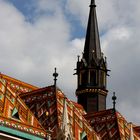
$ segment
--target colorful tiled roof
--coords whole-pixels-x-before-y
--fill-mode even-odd
[[[55,134],[57,133],[57,129],[56,129],[58,125],[57,111],[56,94],[54,93],[54,89],[51,85],[50,87],[41,88],[28,93],[22,94],[20,96],[25,103],[30,109],[34,114],[38,120],[42,125],[45,130],[47,130],[51,129]]]
[[[86,111],[84,110],[83,106],[73,101],[71,101],[78,110],[84,115],[86,114]]]
[[[140,126],[134,126],[133,128],[137,135],[140,137]]]
[[[4,79],[6,78],[0,77],[0,130],[2,126],[3,127],[6,129],[11,129],[11,128],[15,130],[16,131],[24,132],[37,137],[44,138],[46,137],[46,132],[39,122],[38,121],[33,114],[22,100],[15,92],[8,83],[7,80]]]
[[[38,87],[34,86],[29,84],[16,79],[1,73],[0,74],[0,78],[4,79],[12,90],[17,94],[25,93],[33,90],[38,89]]]
[[[131,134],[132,136],[131,128],[133,132],[133,138],[135,140],[139,140],[140,138],[136,132],[134,130],[135,125],[130,122],[127,122],[123,116],[118,112],[116,110],[116,115],[119,129],[120,135],[121,140],[128,139],[132,140],[129,138],[132,137]],[[132,124],[132,129],[131,127]]]
[[[34,114],[36,114],[36,116],[42,125],[45,129],[49,129],[49,127],[50,127],[52,131],[53,139],[56,139],[57,136],[62,123],[62,117],[64,105],[64,98],[66,98],[67,103],[67,107],[69,119],[70,124],[73,135],[73,136],[76,140],[80,139],[80,133],[81,135],[84,131],[88,136],[88,138],[92,139],[94,136],[94,140],[99,139],[97,134],[96,133],[89,124],[83,116],[85,113],[82,107],[76,103],[73,102],[67,98],[65,96],[59,88],[55,89],[54,86],[50,86],[50,87],[41,88],[25,94],[21,94],[21,97]],[[37,114],[35,113],[37,110]],[[47,124],[45,123],[48,122]]]
[[[129,139],[140,140],[140,127],[136,126],[132,123],[128,123],[122,115],[117,111],[113,109],[106,110],[94,113],[88,113],[87,115],[82,106],[68,99],[61,90],[52,86],[42,88],[38,88],[5,75],[1,74],[0,79],[0,129],[7,131],[11,130],[11,134],[17,131],[21,136],[23,133],[27,133],[26,138],[29,137],[28,133],[33,140],[35,136],[40,139],[44,139],[47,135],[46,130],[50,130],[52,135],[52,139],[56,139],[61,129],[63,121],[62,117],[64,108],[64,98],[67,104],[68,118],[72,136],[77,140],[86,135],[87,135],[88,139],[101,140],[99,139],[106,140],[124,140]],[[29,90],[22,91],[22,88],[28,88]],[[12,84],[16,84],[15,88]]]
[[[58,122],[59,120],[59,126],[63,123],[62,120],[62,114],[63,110],[64,98],[66,98],[67,103],[67,107],[69,118],[70,124],[73,130],[73,134],[75,139],[77,140],[80,139],[79,134],[82,134],[84,131],[87,135],[88,139],[93,139],[98,140],[99,138],[95,131],[92,128],[85,118],[84,119],[83,114],[87,114],[86,113],[82,111],[84,110],[81,111],[81,106],[76,103],[76,104],[67,98],[65,96],[61,91],[58,91],[57,96],[57,108],[59,116]],[[80,106],[80,110],[79,108]]]
[[[102,140],[109,140],[107,139],[116,140],[125,140],[130,139],[131,134],[130,129],[131,123],[128,123],[120,113],[113,109],[108,109],[110,110],[106,110],[95,113],[92,113],[85,115],[85,117],[97,133],[98,134],[99,134]],[[134,140],[138,140],[139,138],[135,131],[133,133]]]

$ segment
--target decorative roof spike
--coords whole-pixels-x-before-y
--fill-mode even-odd
[[[80,60],[80,56],[78,54],[77,59],[78,57],[78,63]]]
[[[72,137],[70,129],[70,124],[68,114],[67,104],[66,97],[64,97],[63,110],[62,124],[61,128],[63,132],[66,139],[69,138],[71,139]]]
[[[64,97],[63,103],[64,101],[63,106],[63,112],[62,125],[62,129],[65,129],[66,127],[69,123],[68,115],[67,104],[66,97]]]
[[[96,7],[95,2],[95,0],[91,0],[91,3],[90,8],[92,6]]]
[[[98,61],[99,60],[102,58],[101,53],[100,41],[99,36],[98,26],[96,13],[96,9],[95,0],[91,0],[90,11],[89,16],[87,29],[85,43],[84,49],[84,53],[83,56],[85,60],[86,60],[89,65],[91,61],[93,59],[94,59]]]
[[[58,75],[58,73],[56,71],[56,66],[55,68],[55,72],[53,73],[54,81],[54,85],[56,88],[56,83]]]
[[[51,133],[53,132],[49,126],[49,129],[47,130],[48,134],[47,136],[47,140],[51,140]]]
[[[113,99],[113,109],[115,109],[116,101],[117,97],[115,96],[115,92],[113,92],[112,101]]]
[[[133,125],[134,124],[130,123],[130,140],[134,140],[134,136],[133,129]]]

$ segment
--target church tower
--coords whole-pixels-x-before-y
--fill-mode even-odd
[[[99,35],[97,20],[96,13],[96,8],[95,1],[93,0],[91,0],[90,10],[88,22],[86,37],[85,42],[84,50],[83,55],[81,61],[78,56],[78,59],[76,71],[77,77],[77,82],[78,86],[77,87],[76,94],[78,98],[78,103],[82,105],[87,112],[87,113],[92,112],[103,110],[107,109],[106,108],[106,100],[107,92],[106,86],[107,68],[106,59],[101,51]]]

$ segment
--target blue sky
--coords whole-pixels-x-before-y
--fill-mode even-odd
[[[33,24],[35,21],[37,16],[40,15],[49,16],[53,15],[53,11],[49,10],[46,8],[47,9],[42,9],[38,10],[38,0],[7,0],[8,2],[13,4],[25,17],[27,21],[28,22],[29,22]],[[67,7],[66,9],[65,4],[68,2],[65,0],[61,0],[60,3],[61,3],[60,6],[62,7],[65,17],[71,25],[72,29],[71,27],[71,39],[74,39],[76,37],[80,37],[80,38],[84,36],[85,36],[86,30],[85,32],[85,27],[83,27],[79,21],[79,17],[78,19],[77,16],[74,15],[67,11]]]
[[[33,2],[33,0],[7,0],[8,2],[13,4],[20,12],[22,12],[27,19],[29,18],[33,19],[31,18],[34,18],[35,14],[35,8],[36,6]]]
[[[73,74],[76,66],[77,55],[82,55],[83,48],[89,9],[90,0],[23,0],[0,0],[0,20],[1,18],[0,27],[0,60],[1,72],[16,78],[40,87],[51,85],[53,81],[52,73],[54,72],[54,67],[57,67],[59,75],[58,80],[58,85],[70,99],[75,100],[76,78]],[[139,29],[140,21],[139,17],[140,13],[140,0],[125,0],[121,1],[111,0],[103,1],[105,0],[96,0],[97,8],[97,13],[101,42],[102,50],[107,57],[108,67],[111,71],[108,80],[108,88],[109,92],[107,101],[108,109],[112,106],[111,96],[115,90],[117,97],[117,108],[129,121],[133,121],[140,124],[140,118],[139,120],[140,113],[139,109],[140,103],[139,101],[140,97],[140,54],[139,56],[140,48],[140,27]]]

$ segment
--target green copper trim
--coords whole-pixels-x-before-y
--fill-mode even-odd
[[[18,110],[16,108],[15,106],[12,112],[12,118],[17,112],[18,114]]]
[[[25,138],[31,140],[44,140],[44,139],[30,134],[23,132],[10,128],[4,126],[0,126],[0,131],[8,133],[21,138]]]

